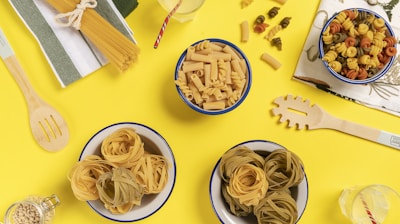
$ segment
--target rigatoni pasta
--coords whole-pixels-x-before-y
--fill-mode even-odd
[[[221,110],[229,107],[238,102],[244,93],[249,81],[249,68],[244,58],[232,47],[226,44],[218,42],[212,42],[209,40],[204,40],[192,46],[188,47],[182,64],[178,69],[175,83],[186,99],[200,108],[213,111]]]

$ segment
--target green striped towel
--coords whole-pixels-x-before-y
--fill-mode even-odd
[[[8,0],[28,28],[32,33],[38,42],[50,65],[62,87],[65,87],[78,80],[92,73],[108,63],[104,57],[88,39],[80,32],[72,28],[61,27],[55,23],[54,16],[59,13],[50,5],[46,1],[40,0]],[[126,23],[122,14],[118,10],[116,6],[112,0],[101,0],[98,4],[95,10],[121,32],[134,42],[136,42],[133,36],[133,32]],[[131,6],[131,10],[124,11],[125,17],[136,7]],[[114,0],[120,4],[122,0]]]

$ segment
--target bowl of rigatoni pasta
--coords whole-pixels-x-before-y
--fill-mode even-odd
[[[174,79],[178,93],[182,100],[192,109],[203,114],[212,115],[224,114],[238,107],[245,99],[249,92],[252,79],[252,73],[249,61],[243,51],[231,42],[221,39],[211,38],[198,41],[189,46],[181,55],[176,66]]]

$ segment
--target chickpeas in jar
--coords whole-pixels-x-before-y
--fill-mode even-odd
[[[10,206],[7,211],[5,217],[5,224],[27,224],[25,223],[34,224],[50,224],[54,218],[55,212],[55,207],[59,205],[60,201],[58,197],[55,194],[48,197],[35,196],[31,196],[21,201],[15,203]]]

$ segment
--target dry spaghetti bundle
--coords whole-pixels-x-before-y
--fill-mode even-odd
[[[49,4],[61,13],[55,17],[62,26],[71,26],[80,31],[91,41],[108,60],[112,64],[121,71],[127,70],[131,64],[137,60],[137,56],[140,50],[131,40],[124,35],[100,15],[92,8],[97,6],[97,0],[46,0]],[[69,21],[64,22],[65,18]]]

